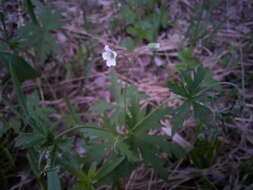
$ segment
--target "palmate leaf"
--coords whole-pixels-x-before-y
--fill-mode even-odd
[[[180,83],[179,84],[171,82],[170,83],[169,81],[167,85],[170,90],[176,94],[181,96],[183,97],[187,97],[188,95],[188,93],[184,86]]]
[[[77,155],[73,156],[74,155],[69,153],[71,152],[70,150],[68,151],[61,152],[61,158],[57,160],[60,164],[62,166],[77,178],[81,178],[85,177],[85,174],[81,167],[80,167],[83,161],[83,159],[80,159]]]
[[[103,126],[108,129],[113,133],[116,134],[117,132],[117,128],[116,130],[117,124],[113,122],[110,116],[104,115],[102,118],[102,126]]]
[[[30,149],[28,153],[27,152],[27,156],[29,163],[29,164],[33,173],[36,177],[39,177],[41,173],[41,169],[39,167],[39,154],[37,153],[36,152],[34,149]]]
[[[138,19],[138,15],[127,5],[126,5],[122,6],[122,7],[120,11],[121,16],[127,23],[128,24],[134,24],[137,19]]]
[[[140,104],[134,104],[129,107],[128,106],[128,111],[126,119],[126,124],[128,128],[129,129],[133,129],[136,124],[140,121],[144,119],[145,115],[145,109],[141,110],[140,106],[138,105]]]
[[[122,88],[120,83],[118,83],[118,78],[116,73],[112,69],[111,76],[111,87],[112,94],[116,102],[115,104],[107,103],[106,101],[102,100],[101,100],[96,104],[91,107],[91,110],[96,112],[100,114],[104,114],[107,111],[111,111],[112,109],[112,114],[110,114],[110,122],[104,123],[103,125],[113,128],[117,125],[123,124],[124,126],[127,121],[127,127],[131,127],[135,124],[135,120],[143,116],[143,112],[140,109],[139,105],[139,101],[145,98],[146,96],[138,91],[138,90],[135,86],[131,85],[127,87],[123,88]]]
[[[183,86],[184,83],[185,83],[185,88],[189,95],[189,97],[193,96],[194,86],[194,82],[192,78],[191,73],[189,71],[181,70],[180,73],[182,77],[183,81],[185,82],[180,84],[182,85],[181,86]]]
[[[61,18],[60,11],[58,10],[53,10],[46,7],[42,6],[37,21],[28,23],[24,26],[18,29],[17,36],[19,40],[20,44],[23,49],[28,48],[34,48],[36,51],[40,60],[45,60],[49,54],[54,54],[56,53],[58,49],[58,45],[57,45],[55,36],[51,33],[53,31],[51,30],[56,30],[61,28],[62,23],[60,19]]]
[[[205,124],[209,121],[209,117],[211,113],[211,111],[205,106],[195,102],[196,103],[193,103],[194,114],[195,118],[199,120],[201,122]]]
[[[206,77],[208,72],[209,72],[209,69],[204,68],[202,65],[198,67],[196,72],[194,72],[194,82],[195,86],[197,86],[201,85],[201,84]]]
[[[26,97],[27,103],[27,116],[30,120],[32,123],[33,124],[29,124],[33,129],[42,134],[44,134],[46,135],[48,131],[50,131],[55,127],[51,120],[48,117],[49,114],[56,111],[51,108],[47,107],[44,105],[40,105],[40,103],[39,96],[36,94],[38,93],[34,93]]]
[[[130,176],[131,172],[135,170],[140,165],[136,162],[130,162],[126,159],[124,159],[119,165],[112,170],[112,172],[108,173],[105,177],[101,178],[98,182],[98,184],[111,184],[116,181],[123,178],[124,177]]]
[[[88,162],[92,162],[97,161],[95,162],[100,163],[105,156],[106,156],[108,148],[110,148],[113,144],[110,142],[107,143],[95,144],[86,145],[86,148],[88,153],[86,159]]]
[[[5,54],[1,54],[1,59],[2,57],[1,63],[2,63],[8,68],[9,66],[7,65],[11,64],[17,78],[20,82],[27,80],[33,79],[39,76],[40,75],[39,72],[32,68],[22,57],[13,54],[7,53],[3,53]]]
[[[92,137],[96,137],[97,140],[103,140],[108,139],[112,140],[114,137],[113,133],[109,131],[99,128],[85,128],[81,130],[84,134],[85,135]]]
[[[172,134],[174,135],[177,129],[183,126],[183,123],[187,118],[190,112],[191,104],[192,103],[185,101],[187,102],[185,102],[178,108],[177,109],[172,121]]]
[[[218,152],[220,145],[220,141],[215,137],[214,137],[208,140],[201,140],[199,139],[195,142],[194,147],[189,154],[189,156],[195,166],[199,168],[207,168],[211,166],[214,162],[217,157]]]
[[[137,123],[134,129],[134,134],[135,132],[136,136],[140,136],[148,130],[151,129],[155,128],[158,129],[162,126],[159,121],[165,117],[170,111],[170,109],[166,108],[161,108],[149,113],[149,114],[144,117],[144,119]]]
[[[99,181],[110,174],[114,170],[125,160],[125,156],[120,156],[116,154],[113,154],[109,159],[97,172],[96,176],[96,180]]]
[[[168,141],[168,137],[166,136],[161,136],[144,134],[142,136],[138,138],[138,141],[141,141],[140,144],[147,144],[150,146],[152,146],[157,153],[163,152],[169,154],[170,156],[174,156],[179,159],[181,159],[185,154],[182,148],[176,144],[173,143]]]
[[[127,37],[121,41],[120,44],[121,46],[126,48],[130,51],[134,49],[137,45],[136,41],[133,39],[129,37]]]
[[[199,61],[195,58],[194,58],[192,54],[193,54],[192,49],[189,48],[184,50],[180,52],[179,53],[179,59],[186,63],[186,68],[191,69],[189,68],[194,68],[199,65]],[[180,68],[179,66],[178,68]]]
[[[73,126],[77,125],[81,123],[80,118],[77,113],[78,113],[79,110],[75,105],[71,104],[71,102],[69,98],[69,97],[65,96],[67,97],[64,97],[64,101],[68,109],[67,113],[65,115],[63,121],[64,119],[63,123],[67,122],[67,125],[72,126]]]
[[[44,137],[38,134],[34,133],[20,133],[18,137],[16,139],[16,146],[19,147],[26,148],[30,148],[36,145],[38,145],[42,144],[42,143],[44,139]]]
[[[128,161],[132,162],[137,161],[138,158],[133,151],[132,152],[129,146],[129,145],[122,141],[120,141],[117,145],[117,147],[122,155],[127,156],[125,157],[129,160]]]
[[[142,153],[143,159],[145,164],[150,165],[154,168],[154,170],[159,176],[160,177],[165,180],[168,180],[168,173],[165,167],[164,166],[164,160],[163,160],[157,156],[155,152],[153,152],[147,144],[143,144],[142,147]]]
[[[49,54],[50,53],[54,54],[55,53],[56,53],[58,49],[58,45],[56,43],[56,38],[49,31],[42,27],[34,24],[32,23],[27,23],[25,26],[21,27],[18,31],[18,36],[22,49],[31,48],[35,48],[36,51],[40,60],[45,60]]]
[[[116,106],[112,104],[108,103],[107,102],[103,100],[98,100],[100,101],[96,104],[92,106],[91,107],[90,109],[95,112],[99,114],[101,114],[105,112],[116,108]]]
[[[139,101],[144,99],[148,97],[144,94],[139,92],[136,86],[132,85],[131,85],[125,89],[126,97],[127,104],[131,104],[129,105],[137,107],[139,108]]]
[[[45,7],[41,9],[39,16],[42,25],[44,29],[48,31],[60,29],[61,27],[64,23],[61,19],[62,15],[61,17],[62,10],[60,9],[55,9],[53,10]]]

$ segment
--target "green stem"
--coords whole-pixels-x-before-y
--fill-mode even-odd
[[[32,4],[31,0],[26,0],[26,5],[28,12],[28,13],[30,16],[32,20],[33,24],[38,25],[39,27],[39,23],[34,12],[33,4]]]
[[[111,132],[105,129],[96,127],[81,126],[78,126],[68,129],[65,130],[59,134],[55,137],[56,139],[61,137],[66,134],[75,130],[84,128],[89,129],[96,129],[107,133],[111,133]]]
[[[11,58],[11,59],[8,64],[8,65],[11,75],[14,86],[18,100],[19,103],[24,112],[25,113],[27,114],[28,113],[27,108],[25,95],[23,93],[21,89],[21,84],[17,77],[16,73],[13,67],[13,61],[14,61],[12,57]]]
[[[2,23],[4,35],[8,42],[9,37],[6,25],[4,15],[3,13],[0,13],[1,23]]]

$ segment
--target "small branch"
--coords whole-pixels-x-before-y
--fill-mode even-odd
[[[245,68],[243,60],[243,55],[242,48],[240,48],[240,58],[241,72],[241,78],[242,92],[242,102],[244,106],[245,103]]]

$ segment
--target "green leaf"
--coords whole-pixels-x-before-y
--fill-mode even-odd
[[[144,119],[138,123],[137,124],[134,128],[134,131],[137,136],[141,135],[148,130],[153,128],[157,128],[157,129],[161,127],[160,120],[164,118],[169,112],[170,110],[167,108],[161,108],[149,113],[150,114],[146,115]]]
[[[199,65],[199,61],[195,58],[194,59],[192,49],[189,48],[184,50],[180,52],[179,53],[179,59],[184,62],[187,63],[187,67],[190,68],[194,68]]]
[[[81,164],[81,163],[78,159],[80,158],[77,155],[73,156],[73,154],[70,154],[70,151],[63,151],[65,152],[61,152],[62,156],[58,161],[61,165],[62,166],[73,175],[78,178],[84,178],[85,176],[85,175],[80,166]],[[82,161],[83,163],[83,160]]]
[[[40,61],[44,61],[47,57],[49,54],[53,54],[57,53],[58,49],[58,45],[57,45],[55,36],[52,34],[51,30],[58,29],[58,24],[54,27],[50,25],[53,21],[51,21],[47,23],[43,23],[43,25],[42,26],[36,25],[33,23],[28,23],[24,26],[18,29],[17,33],[20,44],[23,49],[32,48],[34,48]]]
[[[40,161],[39,157],[39,153],[35,151],[36,150],[32,148],[31,150],[30,148],[27,154],[27,158],[29,162],[30,167],[33,173],[36,177],[36,180],[44,187],[42,188],[46,188],[46,181],[45,181],[43,176],[41,175],[41,171],[39,161]]]
[[[217,153],[219,149],[220,145],[220,141],[215,137],[214,137],[208,140],[204,140],[198,139],[194,145],[194,147],[189,154],[190,158],[195,166],[199,168],[207,168],[211,166],[215,161],[217,157]]]
[[[18,80],[22,82],[22,81],[29,80],[33,79],[39,76],[40,74],[29,65],[22,57],[14,55],[15,54],[5,53],[1,55],[3,60],[1,61],[4,65],[8,67],[8,64],[11,64],[14,72]]]
[[[205,78],[207,74],[208,70],[209,69],[204,68],[202,65],[198,67],[196,72],[194,74],[194,82],[196,87],[200,85]]]
[[[55,9],[53,10],[46,7],[42,8],[44,9],[41,9],[39,16],[41,22],[43,26],[44,29],[48,31],[60,29],[63,23],[61,18],[62,10],[60,9]]]
[[[175,158],[180,159],[181,159],[187,155],[184,149],[177,144],[172,142],[170,142],[169,145],[169,149],[171,153],[171,155],[175,156]]]
[[[18,137],[16,139],[16,146],[18,147],[29,148],[39,144],[43,144],[42,143],[44,139],[44,137],[37,134],[31,133],[20,133]]]
[[[80,119],[77,113],[78,113],[78,108],[75,106],[71,104],[70,100],[66,95],[64,98],[64,101],[68,109],[68,111],[65,115],[64,118],[64,122],[65,120],[67,124],[71,126],[75,126],[81,123]]]
[[[183,123],[187,118],[190,112],[190,110],[191,104],[187,101],[183,103],[180,107],[176,109],[176,112],[172,121],[172,134],[174,135],[177,129],[183,126]]]
[[[135,40],[129,37],[125,38],[123,41],[122,40],[120,44],[124,47],[125,47],[129,50],[131,50],[129,51],[133,50],[136,46],[137,45]]]
[[[97,168],[97,163],[95,162],[93,162],[90,167],[88,173],[88,175],[91,179],[95,176]]]
[[[134,153],[135,152],[131,151],[129,145],[122,141],[118,143],[117,146],[117,147],[121,153],[123,155],[127,157],[128,161],[132,162],[137,161],[138,158],[137,157]]]
[[[6,129],[5,128],[1,126],[0,129],[0,138],[3,136],[6,131]]]
[[[82,129],[82,132],[86,135],[96,137],[98,137],[95,139],[99,140],[97,139],[101,140],[108,139],[112,139],[114,138],[113,134],[109,131],[103,130],[105,129],[97,128],[86,128]]]
[[[160,8],[160,15],[159,13],[160,19],[159,18],[160,22],[160,25],[164,28],[166,28],[168,24],[169,16],[168,10],[163,6]]]
[[[113,133],[117,133],[117,128],[116,130],[117,124],[113,123],[111,117],[107,115],[104,115],[102,118],[102,126],[103,126],[108,129]]]
[[[25,115],[25,116],[28,121],[27,125],[28,124],[39,134],[43,134],[45,137],[48,133],[48,132],[52,131],[55,126],[54,125],[50,119],[49,120],[48,115],[54,111],[53,109],[49,109],[49,108],[43,105],[40,105],[40,101],[38,95],[35,93],[32,94],[26,97],[26,101],[27,111]]]
[[[131,35],[135,36],[135,38],[138,43],[141,42],[142,42],[143,38],[144,38],[150,35],[148,34],[151,32],[149,32],[145,29],[142,28],[143,26],[141,23],[140,26],[131,27],[127,28],[127,33],[131,34]]]
[[[96,104],[90,107],[92,108],[89,108],[93,111],[98,113],[101,114],[112,109],[116,108],[116,106],[106,102],[107,101],[102,100],[98,100],[100,101]]]
[[[129,107],[128,106],[126,121],[125,123],[128,128],[129,129],[133,129],[136,124],[140,121],[144,119],[145,115],[145,110],[141,110],[139,106],[139,104],[134,104]]]
[[[106,156],[107,150],[111,145],[112,147],[112,143],[102,143],[100,144],[96,144],[86,145],[87,153],[88,151],[87,158],[86,156],[87,161],[92,162],[97,161],[95,162],[100,163],[105,156]],[[97,141],[95,142],[97,143]]]
[[[155,153],[149,151],[149,147],[146,147],[143,151],[142,153],[143,157],[144,163],[149,164],[154,168],[154,170],[159,176],[160,177],[166,181],[168,180],[168,173],[164,166],[164,160],[163,160],[156,155],[155,154]]]
[[[18,102],[21,107],[23,112],[25,113],[29,112],[27,110],[27,103],[26,98],[23,92],[22,91],[21,87],[21,83],[17,76],[17,74],[15,70],[15,68],[12,63],[13,62],[8,60],[7,63],[5,63],[9,70],[11,74],[11,76],[13,83],[16,94],[18,101]],[[14,111],[16,111],[15,108]]]
[[[21,121],[17,119],[12,119],[14,120],[11,120],[9,124],[9,128],[11,128],[17,133],[20,131],[21,127]]]
[[[131,85],[125,89],[125,93],[126,93],[125,95],[127,100],[127,104],[132,104],[130,105],[134,106],[132,105],[137,106],[139,107],[139,101],[145,99],[147,96],[144,94],[139,92],[136,86],[132,85]]]
[[[105,164],[105,165],[102,166],[97,172],[96,178],[98,181],[110,174],[115,169],[125,160],[125,156],[120,156],[113,154]]]
[[[186,85],[185,86],[187,93],[188,91],[189,97],[191,97],[195,94],[193,94],[194,88],[194,82],[191,75],[191,71],[190,73],[189,70],[184,70],[180,71],[182,78]]]
[[[131,9],[129,6],[125,5],[125,7],[124,5],[120,11],[122,17],[126,22],[127,20],[127,24],[134,24],[137,18],[137,14],[132,10]]]
[[[176,94],[181,96],[184,97],[188,97],[188,93],[184,87],[184,86],[179,83],[179,84],[174,83],[172,82],[168,82],[168,83],[167,85],[170,90]]]
[[[61,190],[60,179],[59,181],[58,170],[56,169],[54,169],[50,171],[47,174],[48,186],[48,190]]]
[[[181,147],[174,143],[168,141],[168,137],[166,136],[155,136],[144,134],[138,138],[138,141],[141,141],[140,144],[148,144],[152,146],[157,148],[157,151],[166,153],[170,155],[170,156],[174,156],[179,159],[180,159],[185,155],[183,150]]]
[[[210,111],[207,107],[202,105],[198,103],[193,103],[194,113],[195,118],[199,120],[201,122],[205,124],[209,121],[209,116],[211,112]]]
[[[39,157],[37,153],[36,153],[34,149],[30,149],[28,153],[27,152],[27,157],[29,162],[30,168],[31,168],[33,173],[36,177],[40,177],[41,171],[39,167]]]

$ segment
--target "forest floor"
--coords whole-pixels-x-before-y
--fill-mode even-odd
[[[122,7],[126,1],[94,0],[85,1],[77,0],[54,0],[45,2],[49,7],[62,9],[61,18],[64,21],[61,28],[50,32],[57,38],[58,51],[33,67],[41,70],[40,80],[28,80],[23,83],[22,88],[27,95],[37,92],[41,96],[40,104],[53,108],[56,112],[50,114],[50,119],[58,124],[58,130],[61,131],[65,128],[65,124],[71,124],[70,103],[82,122],[98,122],[97,116],[89,108],[102,99],[109,103],[114,101],[110,88],[110,71],[102,57],[106,44],[117,53],[115,70],[118,74],[120,82],[124,85],[132,84],[136,86],[138,90],[146,94],[148,98],[141,102],[141,106],[157,106],[170,97],[169,107],[176,107],[183,101],[166,86],[168,81],[180,81],[176,67],[185,63],[179,57],[182,50],[191,47],[194,56],[205,67],[212,71],[214,79],[225,84],[222,88],[222,95],[217,100],[214,111],[227,110],[221,113],[228,117],[219,120],[218,128],[206,129],[206,134],[214,133],[218,140],[219,148],[200,146],[196,155],[201,157],[200,162],[208,161],[204,167],[197,165],[188,157],[177,160],[167,159],[170,168],[169,181],[165,182],[157,177],[153,170],[143,165],[131,172],[130,176],[125,177],[122,183],[125,190],[139,190],[146,189],[155,190],[162,189],[171,190],[204,189],[249,190],[253,189],[253,137],[253,98],[253,2],[249,0],[234,1],[230,0],[206,1],[201,8],[201,0],[179,0],[157,1],[160,8],[164,3],[168,16],[165,25],[160,27],[157,32],[155,41],[151,41],[148,37],[142,37],[149,34],[129,31],[129,27],[135,24],[127,24],[127,20],[121,19]],[[38,187],[28,165],[24,150],[15,147],[15,143],[8,143],[17,135],[12,131],[0,136],[1,148],[0,153],[4,155],[3,147],[7,146],[14,159],[15,169],[6,166],[6,159],[0,155],[0,164],[2,168],[0,174],[0,187],[7,190],[26,189],[37,189]],[[21,1],[2,1],[2,5],[5,9],[8,25],[14,33],[29,18]],[[182,142],[192,147],[196,146],[196,133],[197,123],[192,119],[188,119],[177,133]],[[8,83],[8,88],[1,91],[0,102],[5,96],[15,104],[16,98],[12,86]],[[80,144],[81,138],[78,132],[73,132],[75,139],[74,151],[81,154],[86,151]],[[1,108],[0,117],[10,119],[13,115],[8,106],[1,102]],[[1,88],[10,77],[6,68],[0,70]],[[61,179],[71,179],[62,182],[64,189],[71,189],[72,178],[67,174],[63,174]],[[159,43],[160,47],[154,52],[150,51],[149,42]],[[232,92],[233,88],[230,84],[234,84],[240,91],[239,95]],[[97,189],[110,189],[111,185],[103,185]],[[207,153],[202,149],[212,148],[211,154]],[[208,157],[215,155],[213,159],[210,163]],[[133,11],[145,11],[144,7]],[[131,11],[127,17],[131,20]],[[0,121],[0,128],[5,123]],[[171,124],[165,122],[164,126]]]

